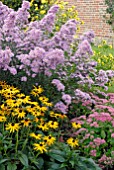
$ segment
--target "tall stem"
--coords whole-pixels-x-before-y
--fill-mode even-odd
[[[16,139],[16,144],[15,151],[17,154],[18,146],[18,132],[17,130]]]

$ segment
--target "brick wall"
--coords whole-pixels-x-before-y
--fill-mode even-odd
[[[113,34],[113,33],[110,26],[104,22],[104,20],[103,15],[106,8],[104,1],[106,0],[64,0],[68,2],[69,2],[70,7],[72,5],[76,5],[76,8],[79,14],[79,17],[86,23],[82,26],[81,27],[81,32],[84,32],[88,30],[94,30],[95,34],[97,37],[108,38],[112,38]]]

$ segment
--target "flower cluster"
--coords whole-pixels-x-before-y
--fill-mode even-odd
[[[94,109],[92,110],[92,114],[90,114],[87,116],[82,116],[78,117],[71,121],[73,121],[81,124],[81,128],[75,132],[74,133],[80,140],[79,139],[79,144],[80,148],[84,154],[85,155],[90,156],[103,168],[114,165],[114,161],[113,156],[112,154],[114,150],[113,146],[114,138],[114,109],[113,105],[114,101],[114,95],[113,93],[109,93],[111,94],[108,94],[108,100],[106,99],[99,98],[99,97],[92,94],[91,94],[93,99],[96,101]]]
[[[93,59],[97,61],[98,64],[97,67],[98,70],[102,68],[104,70],[114,70],[114,55],[112,45],[108,45],[106,41],[104,39],[98,46],[97,50],[96,47],[92,49],[94,49],[94,52]]]
[[[27,141],[26,146],[26,148],[31,145],[31,149],[35,150],[36,151],[40,154],[49,151],[50,147],[54,144],[56,140],[59,140],[57,136],[57,129],[61,130],[60,129],[59,126],[61,121],[67,118],[68,117],[59,113],[61,112],[56,112],[51,111],[53,104],[49,102],[49,99],[43,95],[44,90],[39,85],[38,87],[34,86],[29,96],[27,96],[18,89],[13,86],[7,85],[5,82],[1,81],[0,83],[1,91],[0,89],[1,101],[2,103],[0,107],[0,128],[1,126],[0,134],[1,132],[3,138],[7,135],[12,138],[12,133],[16,140],[16,136],[18,136],[18,141],[14,141],[14,149],[17,153],[17,150],[25,147],[24,144],[24,140],[31,140],[30,145]],[[67,142],[70,146],[74,148],[74,147],[78,146],[78,140],[72,138],[72,140],[69,138]],[[5,147],[1,148],[4,153],[4,148]],[[23,142],[23,146],[21,146],[22,141]],[[6,149],[5,153],[7,153],[8,154]],[[26,134],[25,136],[25,132],[26,130]]]

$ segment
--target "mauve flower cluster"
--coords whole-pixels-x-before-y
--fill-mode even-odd
[[[83,33],[85,34],[80,37],[81,40],[86,40],[91,43],[93,42],[94,34],[94,32],[93,31],[89,31],[85,33]]]

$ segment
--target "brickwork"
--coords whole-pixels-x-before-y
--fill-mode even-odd
[[[82,26],[81,27],[81,32],[84,32],[88,30],[94,30],[95,33],[97,37],[107,38],[111,38],[113,37],[113,33],[110,26],[109,25],[105,23],[103,16],[104,12],[106,8],[104,1],[105,0],[65,0],[70,3],[69,4],[70,6],[72,5],[76,5],[76,8],[79,14],[79,17],[86,23]]]

